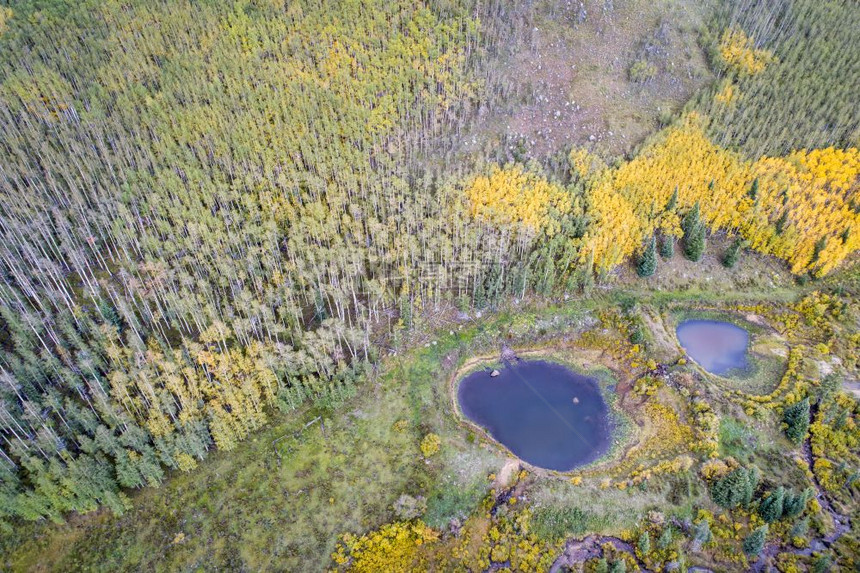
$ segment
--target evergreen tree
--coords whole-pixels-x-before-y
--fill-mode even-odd
[[[812,567],[811,569],[812,573],[826,573],[831,570],[832,566],[832,561],[830,555],[827,553],[822,553],[815,556],[812,562]]]
[[[783,517],[788,518],[793,518],[798,516],[803,513],[809,500],[813,497],[813,490],[809,488],[801,492],[797,493],[790,491],[786,491],[783,503]]]
[[[711,541],[712,535],[708,521],[704,519],[696,523],[693,529],[693,541],[697,551],[705,544]]]
[[[665,550],[669,548],[673,541],[673,532],[671,527],[666,526],[662,531],[660,536],[658,540],[658,546],[661,550]]]
[[[610,573],[626,573],[626,561],[623,559],[618,559],[612,564],[609,570]]]
[[[796,444],[801,444],[806,437],[808,432],[810,421],[810,403],[808,397],[803,400],[785,408],[783,416],[783,421],[786,425],[785,432],[790,441]]]
[[[808,518],[804,518],[797,521],[792,527],[790,531],[790,538],[792,539],[796,538],[805,539],[808,534],[809,524]]]
[[[682,221],[681,226],[685,236],[690,235],[695,229],[701,225],[701,221],[700,206],[698,201],[696,201],[692,208],[687,213]]]
[[[758,509],[759,514],[765,522],[772,523],[783,517],[784,505],[784,499],[785,493],[784,488],[781,486],[772,491],[760,501]]]
[[[710,489],[711,497],[717,505],[727,509],[732,509],[742,505],[746,507],[751,501],[758,483],[758,470],[754,467],[748,468],[739,467],[720,478],[715,480]]]
[[[752,466],[747,469],[747,478],[744,486],[742,504],[745,507],[749,507],[753,500],[761,478],[761,473],[757,466]]]
[[[756,201],[758,197],[759,185],[759,181],[757,177],[753,181],[748,193],[749,198],[754,201]]]
[[[656,238],[652,236],[637,265],[637,272],[640,277],[650,277],[656,272],[657,264],[657,259]]]
[[[743,245],[743,240],[739,238],[735,239],[727,250],[722,260],[722,264],[727,268],[733,268],[739,259],[741,249]]]
[[[743,541],[743,550],[746,555],[750,557],[756,557],[760,554],[764,547],[768,530],[768,525],[762,525],[751,532]]]
[[[678,186],[676,185],[670,198],[665,207],[665,212],[673,212],[677,206],[678,200]]]
[[[648,555],[651,550],[651,546],[650,535],[648,531],[643,531],[640,535],[638,539],[637,546],[640,553],[643,557]]]
[[[685,232],[684,241],[684,254],[687,259],[694,262],[698,262],[702,257],[704,253],[706,242],[706,228],[703,223],[699,223],[691,228],[689,232]]]
[[[783,232],[788,221],[788,211],[785,209],[775,223],[775,231],[777,235],[782,235]]]
[[[660,244],[659,248],[661,257],[667,260],[672,258],[674,255],[674,238],[670,235],[666,235],[661,238]]]

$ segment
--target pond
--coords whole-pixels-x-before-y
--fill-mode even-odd
[[[576,373],[561,365],[543,361],[522,361],[502,368],[495,377],[488,371],[474,372],[463,379],[458,386],[457,397],[462,412],[468,419],[482,427],[495,439],[524,461],[535,466],[553,470],[566,471],[593,461],[608,450],[612,432],[607,405],[595,380]]]
[[[729,322],[701,319],[693,319],[681,322],[676,331],[678,339],[688,355],[708,372],[718,375],[723,375],[746,370],[748,366],[747,350],[749,343],[749,335],[747,330]]]

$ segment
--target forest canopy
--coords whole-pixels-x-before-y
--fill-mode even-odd
[[[274,408],[288,413],[307,400],[332,408],[354,393],[356,382],[378,358],[380,337],[397,337],[423,309],[445,301],[480,310],[507,296],[574,294],[661,239],[683,238],[684,222],[693,211],[702,221],[689,232],[737,234],[755,250],[782,258],[796,275],[824,277],[860,248],[860,160],[855,90],[860,72],[856,3],[783,2],[771,12],[737,8],[719,13],[710,40],[720,78],[630,158],[609,158],[579,147],[559,158],[508,163],[486,156],[456,162],[455,146],[483,107],[504,94],[487,68],[501,56],[510,7],[505,0],[432,2],[365,0],[245,0],[229,3],[29,0],[0,8],[0,377],[0,524],[17,518],[61,520],[65,512],[129,508],[124,489],[160,484],[169,468],[189,472],[214,448],[228,450],[266,423]],[[785,28],[803,41],[786,40]]]

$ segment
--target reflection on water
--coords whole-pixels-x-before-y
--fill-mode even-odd
[[[521,459],[535,466],[565,471],[592,461],[608,450],[611,432],[607,407],[595,380],[578,374],[560,365],[541,361],[527,361],[510,365],[502,370],[494,377],[484,371],[473,373],[462,380],[458,388],[458,400],[463,413],[471,420],[486,429],[491,436],[503,444]]]
[[[747,354],[749,335],[746,330],[738,326],[727,322],[697,319],[684,321],[677,328],[677,336],[686,353],[707,371],[719,375],[723,375],[733,370],[743,370],[748,367]]]

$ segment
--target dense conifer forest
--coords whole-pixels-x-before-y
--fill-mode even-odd
[[[192,2],[188,0],[0,0],[0,524],[8,551],[22,533],[62,527],[73,516],[134,516],[144,491],[205,473],[215,451],[240,456],[257,436],[278,428],[342,419],[381,378],[426,379],[420,357],[412,375],[391,374],[388,361],[457,329],[441,315],[476,320],[520,308],[544,326],[501,339],[530,344],[562,328],[546,317],[547,308],[575,300],[620,337],[615,342],[582,335],[592,347],[605,344],[637,373],[630,390],[645,401],[661,387],[654,335],[642,336],[654,317],[611,293],[659,284],[641,298],[662,307],[705,287],[656,282],[675,272],[736,277],[755,265],[768,270],[718,293],[734,311],[763,315],[792,345],[772,387],[760,394],[730,390],[736,416],[764,417],[811,461],[807,470],[845,516],[858,508],[860,436],[856,431],[857,401],[838,389],[858,377],[857,252],[860,248],[860,6],[851,0],[714,0],[710,2],[614,0],[580,2],[484,0],[253,0]],[[563,535],[607,530],[562,508],[534,520],[512,513],[491,524],[495,546],[449,545],[412,557],[414,547],[440,547],[445,520],[419,516],[446,511],[410,496],[398,501],[397,519],[346,520],[265,562],[221,556],[197,566],[292,570],[312,554],[313,568],[481,570],[500,562],[515,570],[546,570],[559,557]],[[593,50],[612,50],[601,38],[634,32],[643,38],[608,68],[632,95],[676,85],[672,108],[640,120],[648,132],[615,153],[609,132],[542,147],[509,127],[521,109],[544,105],[540,84],[514,83],[511,72],[520,54],[555,32],[594,35]],[[760,488],[757,463],[727,437],[727,445],[668,460],[653,473],[698,474],[717,507],[754,516],[735,528],[737,556],[714,549],[712,566],[744,567],[774,536],[802,539],[807,532],[790,530],[814,495],[795,478]],[[700,550],[733,526],[708,516],[674,528],[657,521],[622,538],[588,571],[666,568],[683,531]],[[715,440],[711,402],[693,393],[690,434],[677,443]],[[810,570],[856,566],[859,535],[848,549],[801,556]],[[425,398],[413,421],[427,464],[445,444],[432,430]],[[799,342],[826,361],[840,383],[826,391],[825,374],[801,374]],[[192,568],[192,562],[118,562],[100,567]],[[685,52],[696,93],[680,90],[678,53]],[[654,10],[654,29],[635,30],[638,10]],[[652,417],[673,419],[669,405],[648,402]],[[470,352],[493,349],[480,327]],[[838,522],[812,525],[825,538]],[[497,515],[491,498],[471,504]],[[496,550],[501,538],[522,551]],[[704,267],[715,256],[724,268]]]

